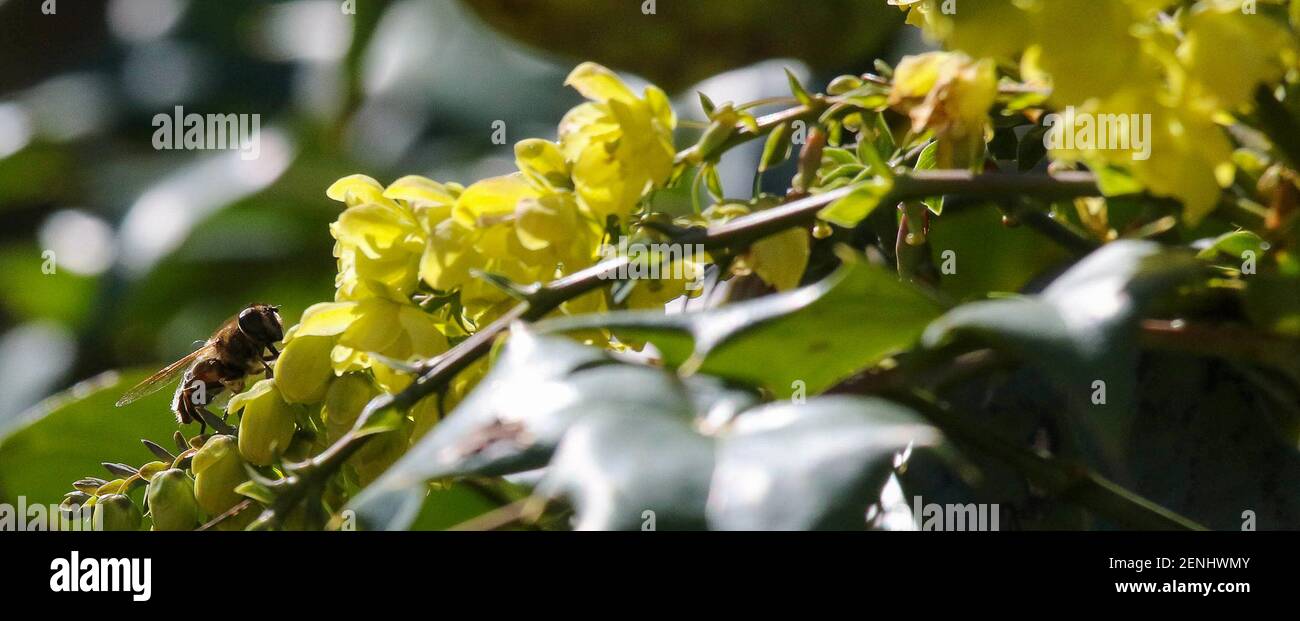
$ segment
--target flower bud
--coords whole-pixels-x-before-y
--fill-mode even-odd
[[[401,428],[379,434],[364,445],[350,461],[356,470],[359,483],[364,486],[372,482],[385,472],[394,463],[405,454],[409,446],[410,425]]]
[[[711,161],[721,154],[717,153],[721,148],[733,135],[740,120],[740,115],[729,105],[725,104],[714,112],[710,124],[704,132],[695,148],[700,161]]]
[[[153,530],[170,531],[193,530],[198,524],[199,516],[199,508],[195,498],[193,484],[189,477],[181,469],[169,469],[154,476],[148,485],[147,495],[150,514],[153,520]]]
[[[243,460],[240,456],[235,438],[227,435],[213,436],[193,457],[192,468],[195,475],[195,495],[200,508],[207,514],[214,517],[225,512],[243,499],[241,495],[235,492],[235,488],[248,479]]]
[[[296,428],[296,418],[294,410],[282,397],[273,380],[263,380],[250,389],[237,405],[243,409],[238,444],[240,454],[250,463],[261,466],[271,465],[289,446]],[[233,400],[230,407],[237,407]]]
[[[842,95],[861,87],[864,85],[863,80],[857,76],[849,75],[840,75],[831,81],[827,87],[827,93],[831,95]]]
[[[329,387],[322,408],[321,415],[325,425],[327,441],[334,442],[352,428],[361,412],[375,393],[370,381],[362,374],[350,373],[337,378]]]
[[[139,470],[140,477],[147,481],[151,480],[154,475],[171,468],[171,463],[160,461],[153,461],[141,466]]]
[[[128,496],[121,494],[110,494],[99,498],[94,507],[93,523],[106,531],[132,531],[139,530],[142,522],[142,516],[140,511]]]
[[[97,496],[103,496],[120,493],[123,489],[125,484],[125,479],[120,478],[106,483],[98,488],[93,494]]]
[[[275,368],[276,386],[286,402],[303,404],[316,403],[322,400],[331,380],[334,376],[330,355],[335,343],[335,338],[331,336],[299,336],[288,343],[278,359]]]

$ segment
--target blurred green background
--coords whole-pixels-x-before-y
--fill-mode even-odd
[[[527,137],[553,138],[559,118],[581,99],[561,83],[581,59],[602,62],[637,80],[660,83],[675,96],[686,133],[699,118],[696,89],[720,103],[788,95],[784,67],[819,88],[834,74],[867,70],[876,56],[894,57],[921,44],[915,34],[898,35],[901,14],[882,0],[535,0],[286,0],[0,0],[0,388],[0,481],[0,497],[65,485],[105,460],[137,461],[146,456],[133,438],[171,435],[165,393],[124,411],[109,407],[124,382],[187,353],[225,319],[252,300],[281,304],[289,324],[311,303],[332,299],[334,267],[328,226],[340,209],[323,195],[332,180],[360,171],[387,182],[407,173],[464,183],[513,170],[512,143]],[[154,150],[152,118],[178,106],[190,114],[260,114],[260,157],[244,161],[235,150]],[[88,379],[78,390],[107,392],[52,415],[40,434],[11,434],[55,405],[41,400]],[[729,188],[749,188],[756,153],[744,153],[722,173]],[[492,143],[495,121],[505,122],[507,144]],[[42,471],[23,474],[17,464],[44,463]],[[126,368],[125,378],[100,375]]]

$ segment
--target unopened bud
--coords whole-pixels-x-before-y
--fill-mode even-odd
[[[94,507],[93,524],[102,526],[104,531],[138,531],[142,523],[142,516],[140,511],[128,496],[121,494],[110,494],[99,498]]]
[[[189,477],[181,469],[170,469],[155,475],[149,484],[147,492],[148,503],[155,530],[162,531],[175,531],[192,530],[198,525],[199,515],[199,507],[195,498],[193,484]]]
[[[284,401],[272,380],[263,380],[250,391],[257,391],[256,395],[250,397],[244,404],[238,441],[239,451],[245,460],[257,466],[271,465],[289,446],[296,428],[296,417],[293,408]]]
[[[235,492],[235,488],[248,479],[243,460],[240,455],[235,437],[226,435],[217,435],[209,439],[193,458],[192,469],[195,474],[195,495],[200,508],[210,516],[216,516],[225,512],[243,499],[241,495]]]

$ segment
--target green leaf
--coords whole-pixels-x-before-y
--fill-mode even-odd
[[[898,146],[893,135],[892,131],[884,117],[883,113],[876,113],[874,117],[875,135],[873,143],[877,153],[883,160],[892,157]]]
[[[1079,262],[1036,296],[975,302],[957,307],[928,328],[923,341],[932,348],[961,337],[986,343],[1029,363],[1057,385],[1067,399],[1058,421],[1076,447],[1105,475],[1120,479],[1128,472],[1128,443],[1135,413],[1136,367],[1138,355],[1136,332],[1144,307],[1158,296],[1201,273],[1201,264],[1185,251],[1165,250],[1153,242],[1125,240],[1108,244]],[[1103,389],[1104,403],[1098,400]]]
[[[881,400],[841,397],[756,407],[756,394],[707,376],[694,376],[682,382],[656,368],[613,361],[603,351],[562,339],[538,336],[519,325],[496,367],[456,411],[351,503],[362,527],[394,529],[453,525],[491,507],[433,507],[448,500],[443,484],[429,494],[426,481],[468,474],[492,475],[546,468],[535,492],[541,497],[566,498],[576,510],[575,527],[585,530],[740,528],[755,529],[826,528],[864,528],[866,508],[875,502],[899,452],[938,445],[940,434],[906,409]]]
[[[662,415],[629,414],[589,416],[576,423],[566,435],[538,488],[540,494],[551,497],[566,496],[573,504],[577,514],[575,528],[579,530],[638,530],[651,527],[655,530],[699,530],[705,527],[705,508],[714,461],[714,441],[695,432],[687,419]]]
[[[623,415],[585,417],[568,431],[537,490],[546,497],[567,497],[574,505],[578,530],[700,529],[755,530],[864,529],[866,510],[877,501],[900,453],[940,446],[942,434],[909,409],[883,400],[833,396],[801,403],[768,404],[745,412],[717,436],[701,435],[680,417]]]
[[[812,97],[794,74],[787,68],[785,71],[793,96],[803,105],[808,106],[812,104]]]
[[[256,481],[250,479],[236,486],[234,490],[237,494],[256,501],[265,505],[270,505],[274,502],[276,497],[274,492],[269,488]]]
[[[693,198],[692,187],[690,183],[678,183],[678,184],[658,189],[652,190],[645,199],[647,204],[647,213],[666,214],[672,216],[687,216],[695,213],[695,202]],[[686,175],[698,174],[697,171],[688,171]]]
[[[102,475],[101,461],[138,465],[154,460],[152,454],[140,444],[141,437],[163,443],[178,427],[169,406],[172,394],[165,389],[122,408],[115,408],[115,400],[155,369],[105,373],[76,385],[67,391],[51,397],[0,427],[0,502],[16,502],[17,496],[26,496],[29,504],[57,504],[62,496],[72,489],[73,482],[91,475]]]
[[[818,217],[831,223],[846,228],[852,228],[867,217],[877,208],[892,189],[892,181],[886,178],[880,177],[866,182],[846,196],[832,203],[818,213]]]
[[[792,125],[788,123],[783,123],[772,130],[766,140],[757,171],[761,173],[780,164],[789,158],[792,153]]]
[[[704,178],[705,187],[711,198],[716,202],[721,202],[725,200],[725,192],[722,185],[721,178],[715,165],[705,165],[700,172]]]
[[[720,439],[707,512],[710,528],[721,530],[795,530],[862,529],[866,509],[879,498],[881,489],[894,470],[895,456],[906,450],[937,446],[942,439],[940,432],[911,410],[884,400],[840,396],[815,399],[803,404],[775,403],[751,410],[739,418],[732,432]]]
[[[932,141],[922,151],[919,155],[915,170],[919,171],[936,169],[938,162],[938,141]],[[943,204],[944,198],[941,196],[927,198],[922,202],[936,215],[942,215]]]
[[[1098,185],[1103,195],[1108,197],[1135,194],[1144,191],[1144,187],[1128,172],[1121,168],[1110,166],[1098,166],[1092,170],[1096,175]]]
[[[991,293],[1020,291],[1040,275],[1059,273],[1073,257],[1058,245],[1026,226],[1009,228],[1003,224],[999,210],[992,204],[946,212],[941,222],[930,228],[928,239],[934,265],[942,265],[950,258],[955,261],[955,271],[943,275],[939,285],[940,290],[954,299],[963,300],[987,297]]]
[[[712,117],[717,107],[708,95],[701,91],[697,91],[701,107],[706,117]]]
[[[481,493],[464,483],[450,483],[433,486],[424,501],[417,518],[410,525],[408,530],[419,531],[437,531],[452,528],[499,507]]]
[[[352,505],[366,529],[404,529],[417,515],[426,491],[427,480],[470,474],[498,475],[529,470],[545,465],[566,431],[580,419],[590,415],[611,416],[619,414],[646,415],[660,413],[689,419],[694,408],[678,380],[660,369],[614,364],[605,352],[561,338],[537,336],[523,326],[516,326],[495,367],[445,421],[433,428],[393,466],[352,501]]]
[[[1242,261],[1246,252],[1253,252],[1256,259],[1261,258],[1270,245],[1258,235],[1252,231],[1242,230],[1223,234],[1212,240],[1208,240],[1196,245],[1201,248],[1196,257],[1202,259],[1210,260],[1226,256],[1238,262]]]
[[[538,331],[562,332],[607,327],[622,335],[651,342],[663,353],[666,364],[677,367],[690,361],[699,372],[766,387],[778,396],[789,396],[802,386],[811,395],[912,345],[928,323],[942,312],[943,306],[926,293],[899,280],[896,274],[845,254],[846,265],[823,281],[797,290],[699,312],[665,315],[659,312],[633,311],[549,320],[537,326]]]

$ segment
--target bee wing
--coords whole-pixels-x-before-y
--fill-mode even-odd
[[[115,405],[121,407],[148,395],[153,394],[168,384],[170,380],[174,379],[182,372],[192,365],[200,356],[209,351],[210,346],[204,346],[153,374],[132,388],[119,399]]]

